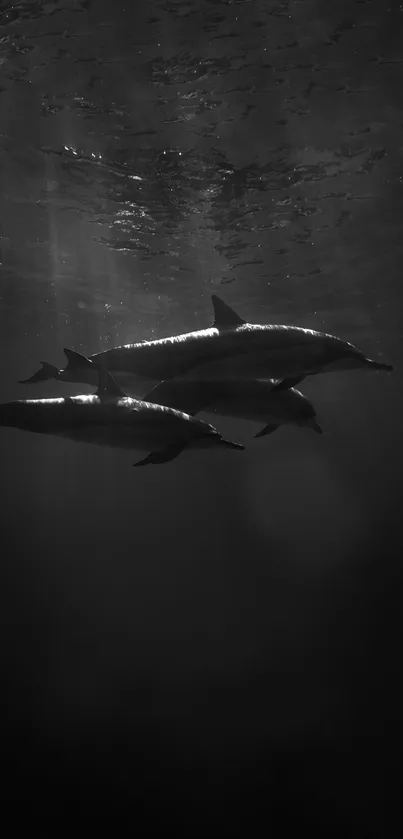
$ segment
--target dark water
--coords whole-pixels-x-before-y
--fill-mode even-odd
[[[403,164],[403,5],[385,0],[327,3],[316,0],[166,0],[138,3],[120,0],[21,0],[0,3],[1,400],[77,393],[77,387],[51,381],[30,389],[16,383],[35,371],[41,358],[62,367],[64,345],[89,354],[122,343],[206,327],[212,320],[210,293],[217,293],[251,322],[280,322],[327,330],[358,344],[368,355],[394,363],[393,375],[349,372],[308,379],[301,388],[314,402],[325,435],[285,427],[266,439],[252,441],[255,425],[215,418],[221,430],[248,445],[246,453],[185,453],[173,464],[136,471],[128,454],[1,429],[3,760],[8,779],[2,791],[15,816],[33,806],[42,826],[55,804],[62,822],[84,806],[94,820],[122,816],[138,835],[243,836],[282,835],[306,829],[324,836],[382,837],[399,788],[401,573],[402,412],[401,347]]]

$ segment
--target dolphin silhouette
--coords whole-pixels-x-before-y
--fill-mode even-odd
[[[127,396],[116,383],[108,371],[101,367],[97,371],[99,383],[96,395],[81,395],[65,398],[26,399],[0,404],[0,425],[18,428],[22,430],[63,437],[76,441],[121,448],[151,451],[145,458],[134,465],[168,462],[178,456],[184,448],[196,448],[225,447],[233,449],[245,449],[242,445],[224,439],[214,426],[194,418],[183,412],[171,408],[133,399]]]
[[[152,389],[146,396],[147,401],[158,403],[184,411],[192,415],[199,412],[201,406],[206,413],[265,423],[265,427],[254,436],[261,437],[273,432],[282,424],[291,424],[310,428],[319,433],[323,433],[316,420],[316,412],[310,400],[295,388],[279,389],[275,380],[228,381],[219,384],[186,380],[168,380]]]
[[[258,379],[279,379],[278,389],[285,389],[296,385],[308,375],[344,369],[365,368],[380,370],[393,370],[391,365],[368,358],[354,345],[330,334],[294,326],[249,324],[216,295],[212,296],[215,318],[212,327],[192,332],[151,341],[125,345],[91,355],[89,360],[109,370],[120,384],[128,376],[137,395],[143,396],[149,388],[163,381],[187,376],[196,380],[220,381]],[[89,367],[87,359],[74,351],[65,349],[68,365],[61,370],[44,363],[42,369],[23,382],[30,383],[52,378],[73,382],[83,382],[96,385],[97,372]]]

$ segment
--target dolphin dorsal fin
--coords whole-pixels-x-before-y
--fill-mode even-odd
[[[102,367],[98,367],[99,380],[98,387],[96,394],[101,401],[112,401],[127,397],[127,395],[119,386],[108,370]]]
[[[213,293],[212,298],[214,313],[214,320],[213,327],[219,330],[234,329],[246,323],[246,321],[242,318],[227,304],[219,297]]]
[[[67,358],[69,368],[72,369],[82,368],[83,366],[88,367],[90,364],[92,367],[92,362],[86,356],[68,348],[64,348],[64,352]]]

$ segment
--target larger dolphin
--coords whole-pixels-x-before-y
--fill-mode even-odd
[[[103,367],[97,371],[99,382],[97,393],[93,395],[82,395],[66,398],[34,399],[21,400],[0,404],[0,425],[12,427],[28,431],[67,438],[75,441],[129,449],[151,450],[150,454],[134,465],[168,462],[178,456],[184,448],[219,448],[244,449],[242,445],[225,440],[213,426],[177,410],[127,397]]]
[[[92,355],[90,360],[110,371],[119,382],[131,380],[133,392],[142,396],[148,388],[162,381],[187,376],[214,381],[268,378],[282,379],[284,388],[295,385],[308,375],[337,370],[359,368],[393,370],[392,366],[369,358],[353,344],[329,334],[294,326],[249,324],[217,296],[212,295],[215,317],[213,327],[166,338],[121,346]],[[67,350],[68,365],[62,370],[44,363],[42,369],[23,382],[35,382],[51,378],[72,382],[96,384],[97,374],[80,354]]]

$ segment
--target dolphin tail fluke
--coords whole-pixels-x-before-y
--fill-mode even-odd
[[[278,427],[278,425],[274,424],[268,424],[255,435],[255,438],[258,438],[266,436],[269,434],[273,433]]]
[[[133,464],[133,466],[144,466],[150,464],[160,464],[168,462],[176,458],[182,451],[184,447],[183,445],[177,445],[173,446],[169,446],[164,450],[160,452],[152,452],[143,459]]]
[[[40,362],[42,366],[40,370],[30,377],[25,380],[19,380],[19,383],[35,383],[52,379],[57,378],[58,372],[58,368],[46,362]]]
[[[373,359],[366,358],[365,360],[366,364],[374,369],[390,371],[393,371],[393,366],[389,364],[373,360]]]

